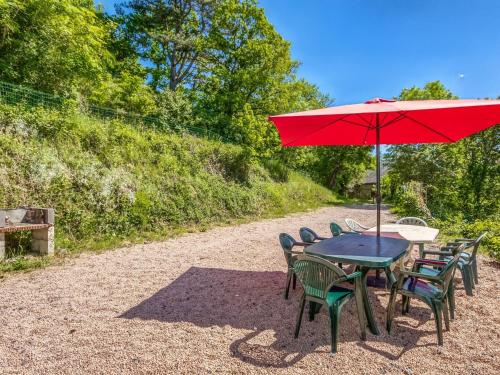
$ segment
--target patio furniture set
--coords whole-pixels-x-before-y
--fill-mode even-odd
[[[380,230],[381,236],[375,236],[377,228],[366,227],[352,219],[345,219],[349,231],[343,230],[341,226],[334,222],[329,225],[333,237],[328,238],[320,236],[312,229],[305,227],[299,229],[300,241],[296,241],[290,234],[282,233],[278,237],[284,252],[288,268],[284,298],[289,298],[290,288],[296,289],[297,278],[303,289],[300,301],[295,331],[295,338],[299,335],[304,309],[307,301],[309,320],[312,321],[323,305],[328,309],[331,333],[331,351],[336,354],[341,310],[350,299],[355,299],[361,331],[361,339],[366,340],[366,326],[376,336],[381,333],[374,318],[367,290],[369,270],[377,270],[377,278],[382,271],[386,277],[385,284],[390,290],[390,296],[386,314],[386,329],[390,334],[393,320],[397,294],[402,295],[402,313],[407,314],[410,309],[410,301],[415,298],[421,300],[431,308],[435,320],[439,346],[443,344],[443,320],[445,328],[449,331],[450,321],[455,318],[454,278],[455,270],[459,268],[467,296],[472,295],[472,290],[478,282],[476,255],[484,233],[476,239],[457,239],[448,243],[437,250],[425,249],[423,244],[433,242],[439,233],[438,229],[429,228],[423,219],[409,217],[400,220],[395,224],[381,225]],[[419,258],[411,261],[409,254],[414,244],[419,246]],[[409,268],[405,266],[405,259],[413,263]],[[349,271],[343,265],[352,265]]]

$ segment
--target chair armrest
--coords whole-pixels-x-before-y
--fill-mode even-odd
[[[362,276],[362,272],[358,271],[356,271],[343,277],[343,281],[351,281]]]
[[[312,245],[314,243],[310,243],[300,242],[296,241],[294,244],[294,245],[307,247],[308,246]]]
[[[350,231],[343,231],[342,229],[341,233],[343,234],[347,234],[354,235],[352,234],[358,235],[361,233]]]
[[[431,255],[448,256],[453,256],[453,253],[450,251],[446,251],[428,250],[424,250],[422,254],[425,258],[425,255]]]
[[[417,272],[404,270],[400,270],[400,277],[413,277],[417,279],[422,279],[435,282],[439,282],[442,280],[438,277],[424,274]]]
[[[317,239],[320,240],[324,240],[328,238],[324,237],[318,236]]]
[[[415,264],[429,265],[436,266],[444,266],[448,263],[447,261],[430,259],[415,259]]]
[[[458,239],[454,239],[453,242],[471,242],[475,241],[475,239],[463,238],[456,238]]]

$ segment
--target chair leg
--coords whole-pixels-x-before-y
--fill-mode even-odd
[[[469,264],[465,266],[465,268],[469,276],[470,283],[472,287],[472,289],[475,289],[475,280],[472,266]]]
[[[446,296],[445,299],[443,302],[442,306],[443,316],[445,324],[445,328],[447,332],[448,331],[450,330],[450,318],[448,306],[448,299]]]
[[[392,289],[387,309],[386,326],[387,332],[390,334],[392,324],[392,320],[393,320],[397,294],[394,288]],[[403,296],[403,300],[404,298],[406,296]]]
[[[450,284],[449,285],[447,296],[447,300],[449,305],[449,310],[450,318],[452,321],[455,317],[455,291],[454,280],[451,280]]]
[[[313,301],[309,301],[309,321],[313,321],[316,313],[317,311],[317,303]]]
[[[424,247],[424,243],[420,243],[418,244],[419,252],[419,257],[422,258],[423,258]]]
[[[465,291],[466,291],[466,295],[471,296],[473,295],[472,287],[471,282],[472,281],[468,272],[465,266],[461,268],[460,269],[463,283]]]
[[[471,263],[471,267],[473,272],[474,278],[475,283],[478,284],[478,272],[477,263],[477,259],[474,259]]]
[[[410,297],[406,296],[403,296],[402,305],[402,315],[407,315],[405,314],[409,313],[410,307]]]
[[[294,337],[296,338],[298,337],[301,325],[301,322],[305,304],[305,294],[303,294],[300,301],[300,305],[298,314],[297,319]]]
[[[288,299],[289,291],[292,277],[290,273],[288,273],[286,282],[284,298],[287,299]]]
[[[433,306],[433,310],[435,321],[437,331],[438,341],[438,345],[442,346],[443,344],[443,340],[442,319],[442,311],[441,302],[434,302]]]
[[[297,289],[296,288],[296,280],[297,278],[295,273],[292,274],[293,286],[293,290]]]
[[[472,288],[472,289],[476,289],[476,284],[474,281],[474,273],[472,272],[472,268],[469,263],[468,265],[464,266],[465,271],[466,271],[469,276],[469,282]]]
[[[329,310],[331,329],[331,352],[336,354],[337,350],[337,344],[339,332],[339,328],[340,314],[341,309],[340,304],[336,303],[332,306],[329,306]]]

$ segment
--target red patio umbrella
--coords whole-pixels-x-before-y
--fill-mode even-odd
[[[457,141],[465,137],[500,123],[500,100],[437,100],[415,101],[398,101],[376,98],[364,103],[272,116],[268,119],[275,124],[284,147],[298,146],[345,145],[376,145],[377,215],[377,236],[380,236],[380,144],[448,143]]]

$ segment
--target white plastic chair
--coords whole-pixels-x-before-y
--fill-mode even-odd
[[[404,217],[395,222],[397,223],[396,224],[408,225],[412,225],[423,226],[428,227],[427,223],[422,219],[417,217]]]
[[[369,228],[361,224],[353,219],[349,218],[345,219],[345,221],[348,228],[352,231],[357,233],[361,233],[369,229]]]

